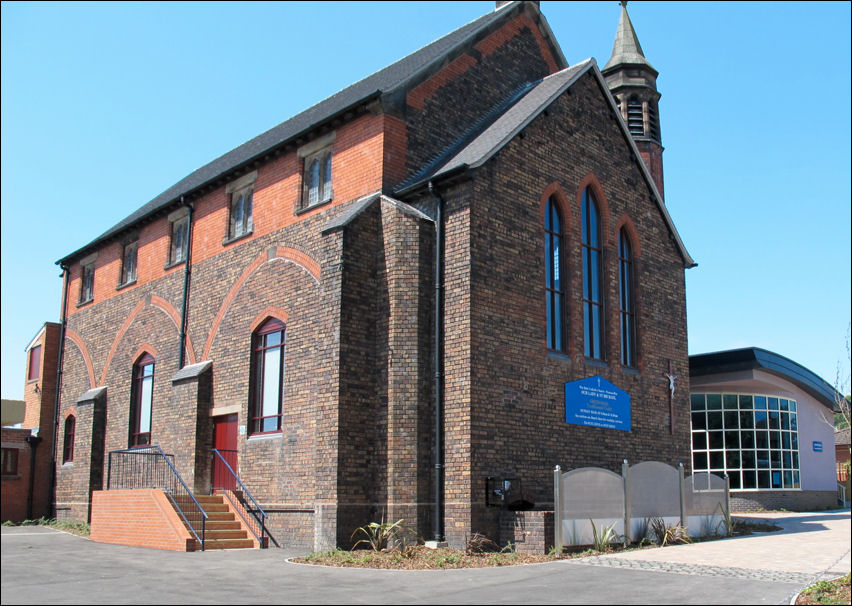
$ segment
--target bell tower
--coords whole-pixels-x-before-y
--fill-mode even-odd
[[[658,102],[661,95],[657,90],[656,81],[658,73],[645,57],[628,14],[626,0],[622,0],[620,18],[611,56],[602,73],[644,161],[650,172],[660,193],[664,196],[662,155],[663,149],[661,141]]]

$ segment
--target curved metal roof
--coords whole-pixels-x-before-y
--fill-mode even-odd
[[[832,410],[837,408],[837,398],[844,398],[829,383],[808,369],[788,358],[761,348],[751,347],[689,356],[690,377],[695,377],[747,370],[762,370],[789,381]]]

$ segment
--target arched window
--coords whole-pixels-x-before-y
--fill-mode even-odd
[[[628,367],[636,367],[635,321],[634,284],[634,269],[632,248],[626,230],[622,228],[619,234],[618,258],[619,262],[619,293],[621,348],[621,363]]]
[[[155,360],[150,354],[144,354],[133,367],[133,381],[131,399],[131,408],[129,442],[130,447],[147,446],[151,444],[151,431],[153,396],[153,388]]]
[[[545,258],[546,292],[547,334],[547,347],[552,350],[559,351],[564,351],[564,284],[562,274],[562,223],[555,199],[551,198],[547,201],[545,213]]]
[[[598,207],[591,191],[588,187],[583,194],[581,214],[582,228],[582,247],[583,293],[585,357],[596,359],[603,359],[603,300],[601,266],[602,248],[600,234],[600,217]]]
[[[63,463],[73,462],[74,454],[74,446],[75,434],[76,420],[74,415],[69,415],[65,421],[64,430],[63,453]]]
[[[251,371],[252,375],[249,417],[249,434],[280,432],[282,424],[283,398],[284,387],[285,325],[275,318],[270,318],[259,327],[252,336],[252,358]]]
[[[642,103],[637,97],[631,97],[627,103],[627,122],[630,133],[635,136],[644,136],[644,120]]]

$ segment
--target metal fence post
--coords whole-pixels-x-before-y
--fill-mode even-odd
[[[561,490],[561,467],[557,464],[553,472],[554,476],[554,546],[558,554],[563,551],[563,536],[562,532],[563,528],[562,517]]]
[[[630,518],[630,499],[628,479],[629,471],[629,466],[628,461],[625,457],[622,464],[623,489],[624,495],[624,526],[623,543],[626,548],[631,539]]]
[[[725,481],[725,497],[726,511],[729,518],[731,514],[730,497],[730,480],[729,476],[726,471],[724,475]]]
[[[685,474],[683,462],[679,462],[678,466],[679,476],[679,488],[680,510],[680,525],[682,528],[686,528],[685,501]]]

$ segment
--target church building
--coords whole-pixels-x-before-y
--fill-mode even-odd
[[[593,58],[569,66],[537,2],[499,2],[496,9],[343,90],[207,164],[58,262],[64,272],[55,491],[56,516],[78,520],[96,519],[122,473],[116,461],[140,460],[161,448],[190,492],[209,494],[229,468],[265,514],[266,531],[277,544],[316,550],[350,545],[353,530],[372,521],[402,519],[425,538],[461,547],[475,531],[497,539],[501,511],[511,504],[542,509],[553,508],[553,467],[599,466],[618,471],[624,458],[688,464],[691,458],[684,271],[694,265],[664,204],[661,123],[656,71],[645,57],[623,3],[612,55],[602,71]],[[579,401],[566,395],[573,388],[600,395]],[[626,394],[613,408],[606,393]]]

